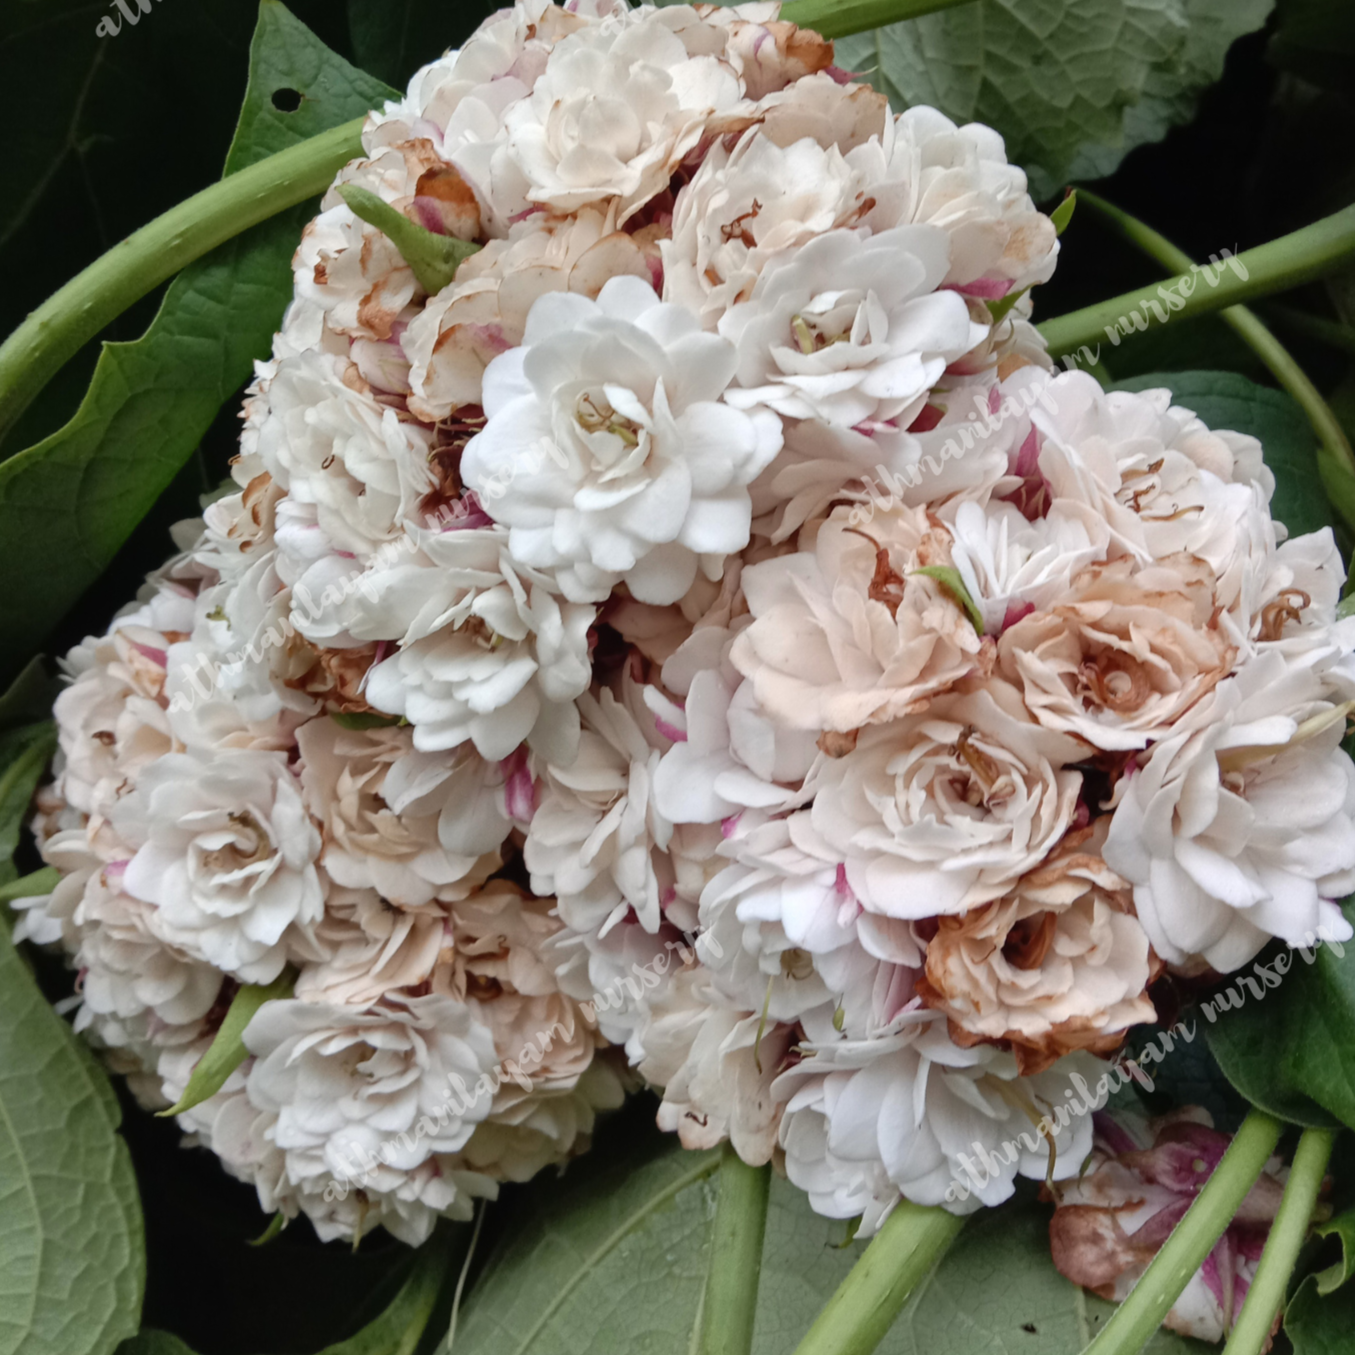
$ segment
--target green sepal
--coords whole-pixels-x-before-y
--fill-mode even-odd
[[[985,633],[982,616],[965,585],[957,569],[952,566],[933,565],[921,567],[912,573],[929,576],[939,583],[963,609],[980,637]]]
[[[1001,322],[1018,302],[1031,289],[1027,287],[1019,290],[1010,292],[1005,296],[985,303],[990,316],[991,323],[995,325]]]
[[[340,712],[332,713],[330,718],[342,728],[352,730],[364,730],[399,726],[405,723],[403,717],[383,714],[373,711],[366,712]]]
[[[285,1214],[280,1210],[274,1214],[263,1233],[258,1237],[248,1242],[249,1246],[257,1248],[266,1245],[280,1235],[289,1221]]]
[[[482,248],[479,244],[437,234],[414,222],[370,191],[354,184],[345,184],[338,187],[339,194],[358,217],[386,235],[398,249],[423,289],[431,296],[440,292],[452,282],[461,263]]]
[[[1077,193],[1075,189],[1069,189],[1060,203],[1049,215],[1049,219],[1054,226],[1058,236],[1062,235],[1073,217],[1077,201]]]
[[[239,989],[213,1042],[194,1069],[180,1101],[172,1107],[157,1113],[162,1117],[176,1116],[205,1101],[217,1092],[249,1054],[242,1037],[254,1014],[268,1001],[290,997],[293,991],[296,975],[289,968],[270,985],[247,985]]]

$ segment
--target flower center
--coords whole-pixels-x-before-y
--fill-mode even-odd
[[[1084,662],[1079,670],[1079,687],[1083,700],[1117,714],[1130,713],[1139,709],[1153,692],[1144,664],[1117,651],[1108,651]]]

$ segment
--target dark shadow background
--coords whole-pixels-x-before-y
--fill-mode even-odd
[[[19,135],[10,138],[0,218],[0,333],[6,333],[49,293],[124,235],[219,177],[244,88],[248,48],[257,10],[254,0],[165,0],[114,39],[99,39],[94,28],[113,5],[69,0],[0,0],[0,88]],[[1354,3],[1345,44],[1312,0],[1283,0],[1268,29],[1234,45],[1222,81],[1204,96],[1196,123],[1132,154],[1097,191],[1158,228],[1195,257],[1253,246],[1355,200]],[[246,1244],[267,1226],[251,1189],[229,1179],[206,1152],[177,1150],[180,1130],[137,1111],[119,1087],[145,1211],[150,1268],[144,1323],[173,1330],[204,1355],[307,1352],[343,1337],[384,1305],[408,1251],[377,1233],[358,1249],[320,1245],[303,1221],[261,1249]],[[332,48],[398,88],[420,64],[466,35],[494,5],[479,0],[294,0],[289,7]],[[91,630],[98,630],[169,551],[168,524],[198,512],[198,496],[224,478],[238,423],[235,401],[224,408],[196,457],[51,642],[57,654]],[[1160,272],[1082,212],[1065,235],[1058,276],[1037,294],[1037,318],[1058,314],[1147,282]],[[1217,320],[1207,318],[1142,335],[1104,355],[1113,377],[1202,366],[1227,367],[1269,381],[1250,354]],[[66,421],[82,395],[98,351],[92,344],[27,412],[6,450],[29,445]],[[1280,329],[1279,333],[1355,431],[1350,357]],[[1355,320],[1354,278],[1310,287],[1285,301],[1327,318]],[[619,1145],[651,1130],[654,1104],[640,1097],[604,1131],[607,1145]],[[480,1257],[516,1210],[530,1210],[530,1197],[510,1187],[490,1217]],[[158,293],[121,318],[105,338],[134,339],[154,314]],[[69,975],[39,956],[40,977],[53,993],[69,990]]]

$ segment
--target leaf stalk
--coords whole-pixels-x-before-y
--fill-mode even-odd
[[[905,21],[966,3],[971,0],[793,0],[782,6],[779,18],[813,30],[828,38],[837,38]]]
[[[1070,353],[1107,335],[1117,344],[1122,334],[1165,322],[1169,315],[1183,319],[1225,308],[1302,285],[1328,273],[1355,255],[1355,204],[1291,233],[1231,257],[1209,286],[1194,266],[1152,287],[1135,290],[1045,322],[1039,326],[1053,356]],[[1080,189],[1080,197],[1091,206],[1092,195]],[[1133,326],[1121,328],[1132,317],[1137,317]]]
[[[1219,315],[1257,355],[1279,383],[1304,410],[1325,454],[1321,467],[1328,479],[1334,470],[1355,474],[1355,454],[1341,424],[1319,390],[1280,341],[1253,311],[1239,304],[1222,309]],[[1117,233],[1166,268],[1187,275],[1196,267],[1187,254],[1145,223],[1093,193],[1080,189],[1080,198]],[[1343,500],[1333,494],[1334,500],[1340,508]],[[1350,490],[1343,496],[1347,501],[1353,496]]]
[[[908,1297],[940,1260],[963,1226],[964,1219],[938,1207],[923,1207],[904,1199],[898,1204],[820,1314],[796,1350],[795,1355],[870,1355],[883,1339]]]
[[[701,1328],[697,1355],[747,1355],[752,1346],[770,1183],[770,1166],[750,1167],[741,1160],[730,1143],[725,1145],[719,1171],[720,1190],[712,1237],[709,1266],[700,1318]]]
[[[113,247],[30,314],[0,347],[0,441],[47,382],[86,344],[130,306],[191,263],[237,235],[283,211],[323,192],[341,167],[363,153],[360,137],[362,117],[315,136],[231,175],[181,203]]]
[[[1224,1349],[1223,1355],[1259,1355],[1266,1344],[1309,1227],[1335,1139],[1334,1131],[1311,1128],[1303,1133],[1295,1151],[1289,1180],[1240,1315]]]
[[[1277,1145],[1282,1127],[1279,1121],[1253,1107],[1216,1168],[1128,1296],[1089,1345],[1083,1355],[1135,1355],[1148,1342],[1235,1215]]]

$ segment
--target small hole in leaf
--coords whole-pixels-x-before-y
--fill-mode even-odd
[[[1023,1331],[1029,1334],[1037,1334],[1037,1327],[1032,1323],[1024,1323],[1021,1328]]]
[[[297,90],[289,88],[283,88],[274,92],[272,96],[272,102],[275,108],[284,113],[291,113],[298,110],[302,102],[302,95]]]

